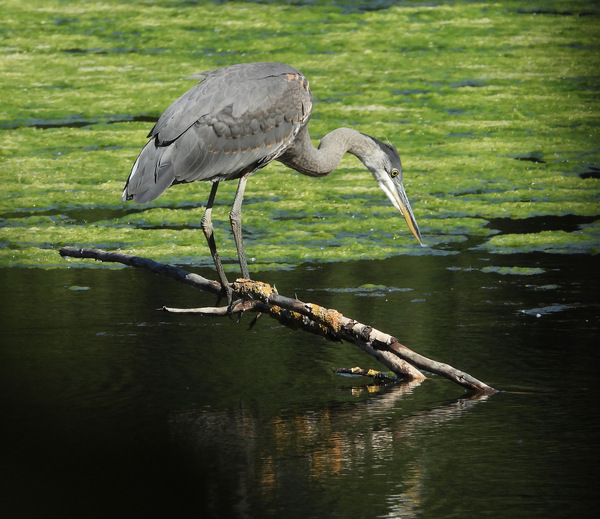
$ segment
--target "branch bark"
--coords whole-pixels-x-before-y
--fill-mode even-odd
[[[210,307],[191,309],[162,308],[166,311],[180,313],[190,313],[202,315],[225,316],[252,312],[269,315],[284,325],[294,328],[298,327],[332,340],[349,342],[356,345],[375,358],[401,378],[418,381],[426,378],[421,369],[444,377],[472,391],[488,394],[496,392],[494,388],[447,364],[438,362],[418,354],[402,344],[394,337],[355,320],[347,318],[337,311],[283,296],[278,294],[275,289],[266,283],[244,279],[239,279],[231,285],[235,297],[241,298],[228,307]],[[153,260],[116,252],[109,252],[98,249],[64,247],[59,251],[62,257],[91,258],[106,262],[114,262],[145,269],[158,274],[164,275],[214,294],[221,294],[221,285],[217,282],[172,266],[159,263]]]

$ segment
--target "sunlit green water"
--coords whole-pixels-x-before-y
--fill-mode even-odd
[[[309,2],[298,6],[239,2],[27,2],[3,0],[0,92],[3,98],[0,215],[0,265],[61,265],[53,249],[66,244],[119,248],[171,262],[208,264],[208,255],[199,255],[202,239],[198,227],[208,192],[207,184],[175,187],[147,207],[123,206],[119,193],[149,129],[162,111],[194,83],[184,78],[199,71],[243,61],[284,61],[301,69],[310,80],[316,103],[310,129],[315,139],[343,124],[392,142],[399,148],[405,168],[405,184],[429,248],[420,248],[364,168],[351,157],[345,158],[339,171],[325,179],[309,179],[274,164],[250,179],[243,214],[248,254],[258,264],[283,267],[304,262],[392,257],[398,254],[440,254],[471,236],[489,236],[481,247],[497,252],[543,251],[593,253],[598,252],[598,115],[599,15],[585,2],[470,2],[409,4],[367,3]],[[496,236],[498,228],[484,226],[491,219],[519,219],[551,215],[587,217],[568,233],[559,226],[540,232]],[[221,187],[215,216],[222,255],[231,263],[236,255],[225,224],[235,185]]]

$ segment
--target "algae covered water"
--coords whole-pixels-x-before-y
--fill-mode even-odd
[[[585,2],[469,2],[406,4],[344,2],[270,3],[242,2],[79,2],[3,0],[0,94],[4,100],[0,126],[2,132],[0,266],[64,266],[54,251],[65,244],[120,249],[172,263],[209,264],[208,255],[198,255],[199,225],[209,191],[207,183],[176,186],[147,206],[123,205],[120,195],[129,171],[157,117],[196,81],[184,79],[201,71],[240,62],[275,61],[289,63],[308,76],[315,99],[310,131],[315,141],[338,126],[349,126],[397,146],[404,164],[404,183],[428,248],[419,248],[369,174],[355,158],[347,155],[338,171],[323,179],[306,178],[274,163],[249,179],[243,213],[247,253],[256,266],[282,268],[308,261],[341,261],[392,257],[399,254],[440,254],[475,235],[487,237],[480,247],[500,252],[544,251],[598,253],[598,67],[598,13]],[[576,215],[584,219],[570,231],[552,225],[530,232],[500,233],[489,221]],[[235,264],[235,251],[225,223],[236,185],[228,182],[220,188],[214,213],[219,249],[224,260]]]
[[[0,91],[2,95],[0,167],[0,417],[0,495],[3,511],[13,517],[344,517],[589,517],[596,511],[598,343],[599,146],[598,86],[600,10],[589,2],[553,0],[542,2],[257,2],[0,0]],[[419,385],[373,386],[369,380],[333,375],[331,367],[381,368],[357,348],[289,330],[263,316],[250,331],[248,316],[241,321],[165,315],[157,307],[213,305],[214,298],[146,272],[59,257],[60,246],[98,247],[141,255],[215,277],[200,225],[209,185],[175,186],[148,206],[128,206],[119,198],[130,169],[159,113],[194,83],[184,78],[203,70],[250,61],[283,61],[307,75],[315,98],[310,130],[315,142],[332,129],[346,125],[395,144],[403,160],[405,187],[428,247],[418,245],[365,169],[350,155],[330,177],[311,180],[274,163],[249,179],[244,206],[244,235],[252,277],[276,285],[280,293],[329,307],[395,336],[419,353],[462,369],[502,391],[487,398],[475,398],[447,380],[432,376]],[[220,253],[232,278],[237,273],[235,250],[226,221],[236,185],[223,184],[213,213]]]

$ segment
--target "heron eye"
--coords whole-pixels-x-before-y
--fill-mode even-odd
[[[391,177],[393,178],[398,176],[399,174],[399,170],[397,169],[393,169],[390,174]]]

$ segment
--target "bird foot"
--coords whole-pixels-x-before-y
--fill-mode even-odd
[[[230,310],[232,306],[233,294],[233,288],[228,284],[221,284],[221,293],[217,296],[217,300],[214,306],[220,306],[222,300],[224,296],[227,301],[227,306]]]
[[[231,320],[233,313],[233,309],[235,306],[243,301],[242,299],[237,299],[228,305],[227,309],[227,313]],[[243,313],[243,311],[237,313],[237,318],[236,323],[240,323]]]
[[[234,306],[243,300],[241,299],[233,300],[233,294],[234,292],[232,286],[228,284],[222,285],[223,289],[220,295],[219,295],[215,306],[220,306],[222,298],[225,296],[227,300],[227,314],[231,318]],[[238,323],[241,319],[241,313],[239,313],[237,319]]]

